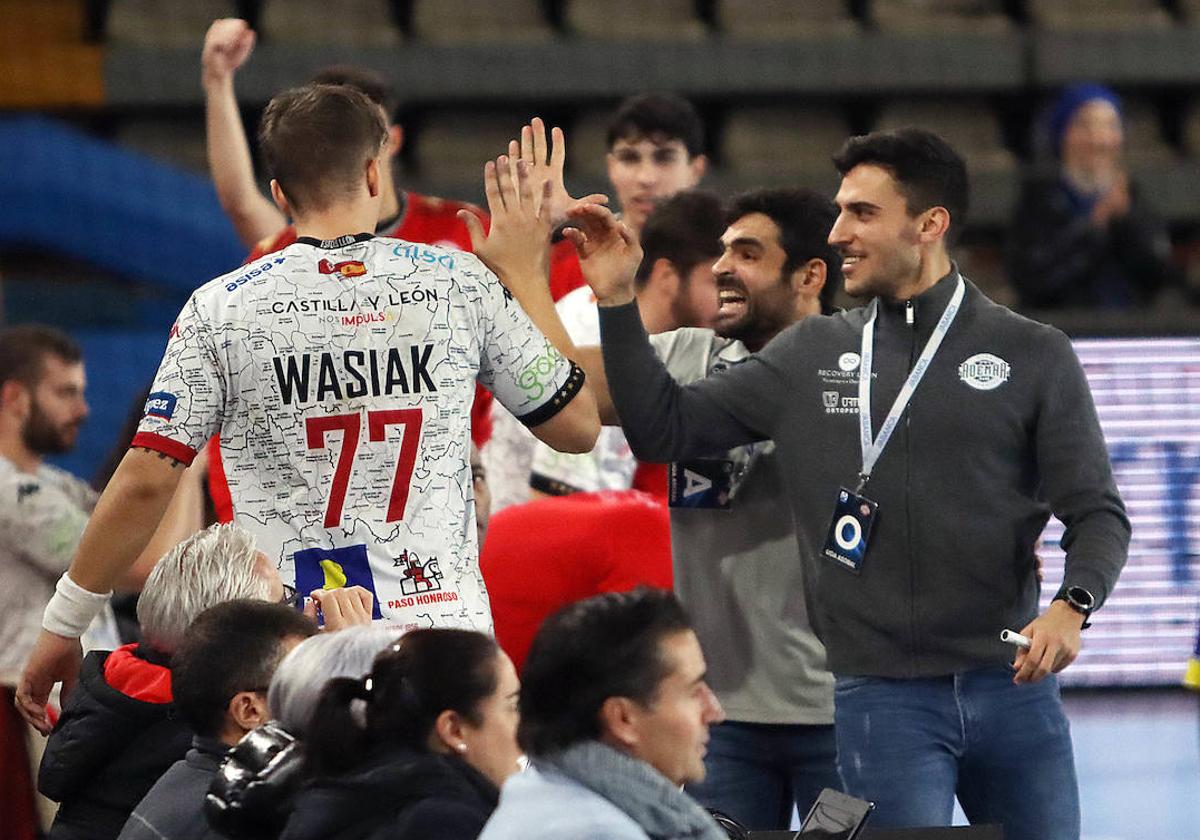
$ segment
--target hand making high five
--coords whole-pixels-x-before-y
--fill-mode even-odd
[[[555,228],[566,220],[568,208],[579,202],[604,205],[608,200],[606,195],[595,193],[580,199],[573,198],[566,189],[564,178],[566,154],[566,143],[563,131],[557,127],[552,128],[549,144],[547,140],[545,122],[539,117],[535,117],[521,130],[520,141],[512,140],[509,144],[509,157],[526,162],[533,185],[535,202],[540,212],[543,203],[548,209],[548,219]],[[543,192],[543,185],[549,185],[548,191]]]
[[[569,226],[562,233],[575,246],[584,277],[601,306],[616,306],[634,301],[635,276],[643,255],[637,236],[606,207],[584,201],[574,204],[568,211]]]
[[[458,216],[468,228],[474,253],[498,276],[519,302],[533,284],[546,285],[551,224],[547,211],[540,206],[546,202],[535,199],[533,183],[527,162],[510,156],[502,155],[494,161],[486,162],[484,170],[485,193],[492,225],[485,235],[481,221],[470,211],[460,210]],[[541,187],[543,198],[551,191],[550,182],[544,182]]]
[[[528,162],[506,155],[486,164],[484,170],[485,192],[492,223],[486,235],[479,219],[467,211],[459,211],[459,217],[469,229],[474,253],[494,272],[527,315],[559,352],[575,361],[576,349],[557,315],[548,282],[548,257],[550,233],[552,228],[547,197],[554,188],[549,181],[542,181],[540,199],[535,199],[534,181]]]

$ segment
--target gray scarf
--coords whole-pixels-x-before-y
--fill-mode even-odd
[[[610,801],[638,824],[652,840],[726,840],[726,836],[709,814],[690,797],[648,764],[596,741],[585,741],[562,751],[534,760],[535,767],[554,770],[568,777]]]

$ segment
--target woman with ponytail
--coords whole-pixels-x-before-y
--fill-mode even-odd
[[[281,840],[470,840],[478,835],[497,804],[499,787],[518,767],[519,748],[516,743],[518,679],[511,662],[491,638],[477,632],[451,629],[412,630],[376,657],[370,674],[360,679],[339,678],[328,681],[312,714],[304,744],[311,784],[299,794]]]

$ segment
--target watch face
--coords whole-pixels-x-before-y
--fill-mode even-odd
[[[1066,594],[1071,602],[1086,610],[1090,610],[1094,607],[1095,600],[1094,596],[1087,590],[1081,587],[1075,586],[1068,589]]]

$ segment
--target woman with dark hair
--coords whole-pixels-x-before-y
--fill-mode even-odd
[[[313,714],[305,745],[306,759],[313,781],[301,794],[280,840],[468,840],[478,835],[497,804],[500,785],[518,769],[519,748],[516,743],[518,678],[511,662],[490,637],[471,631],[451,629],[412,630],[376,657],[371,673],[361,679],[337,678],[327,684]]]

